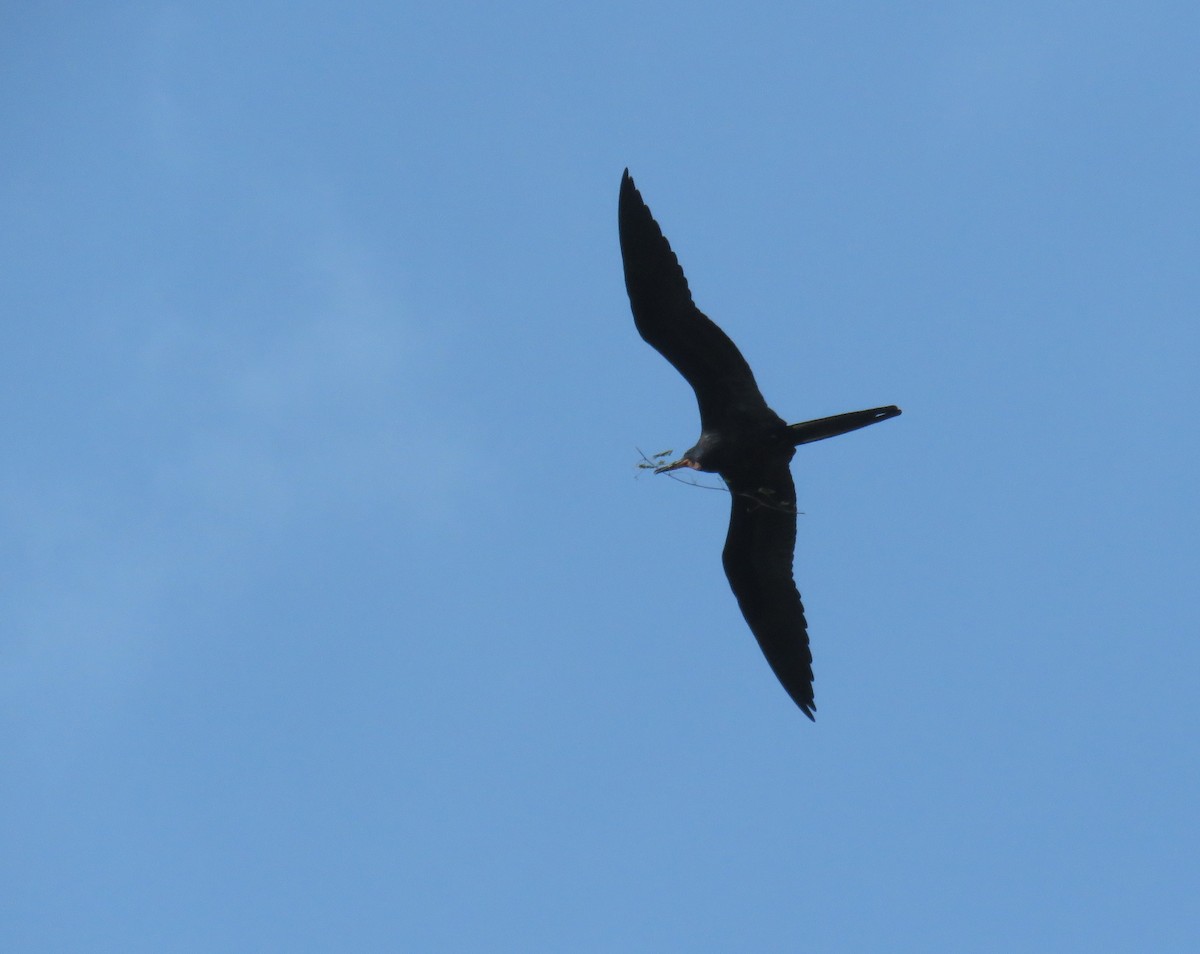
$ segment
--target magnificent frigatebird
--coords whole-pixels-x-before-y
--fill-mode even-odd
[[[701,438],[678,461],[656,468],[656,474],[685,467],[721,475],[732,497],[731,519],[723,552],[723,566],[735,597],[770,666],[795,703],[810,719],[814,719],[812,660],[803,606],[792,573],[797,526],[795,491],[789,467],[796,446],[842,434],[901,414],[897,406],[880,407],[789,425],[767,405],[743,356],[727,335],[695,306],[679,262],[626,169],[622,178],[619,199],[619,230],[626,285],[639,335],[674,366],[695,391],[701,422]]]

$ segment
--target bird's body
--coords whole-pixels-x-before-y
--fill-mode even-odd
[[[750,367],[729,337],[694,305],[682,268],[626,170],[622,179],[619,202],[619,228],[627,291],[638,332],[684,376],[695,392],[701,417],[701,437],[679,460],[659,468],[659,472],[685,467],[721,474],[732,496],[732,512],[722,559],[726,574],[743,614],[779,681],[809,718],[813,718],[812,662],[803,607],[791,573],[796,535],[796,501],[790,466],[797,445],[844,433],[900,414],[899,408],[889,406],[790,425],[770,409],[759,390]]]

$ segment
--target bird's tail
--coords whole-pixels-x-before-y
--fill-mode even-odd
[[[872,409],[845,413],[810,421],[789,425],[793,443],[797,446],[835,436],[879,422],[900,415],[902,410],[895,406],[887,406]]]

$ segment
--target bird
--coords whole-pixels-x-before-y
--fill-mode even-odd
[[[731,516],[722,556],[724,571],[742,613],[773,672],[794,703],[815,722],[812,658],[804,607],[792,574],[797,528],[796,494],[790,468],[796,447],[865,427],[901,415],[900,407],[892,405],[789,424],[768,406],[743,355],[722,329],[696,307],[679,261],[626,168],[619,191],[618,223],[625,282],[636,327],[642,338],[673,365],[695,392],[701,424],[700,439],[679,459],[655,468],[657,474],[686,468],[719,474],[731,495]]]

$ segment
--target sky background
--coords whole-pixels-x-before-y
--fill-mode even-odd
[[[3,5],[0,29],[0,949],[15,952],[411,951],[1198,951],[1198,835],[1200,361],[1200,8],[1193,2],[927,3],[440,3]],[[720,566],[728,499],[637,472],[638,451],[685,450],[699,433],[691,390],[635,333],[623,284],[616,231],[617,184],[627,165],[680,257],[697,301],[741,346],[772,406],[791,421],[896,402],[903,417],[797,453],[800,526],[796,563],[816,656],[818,722],[810,725],[777,684],[739,615]]]

